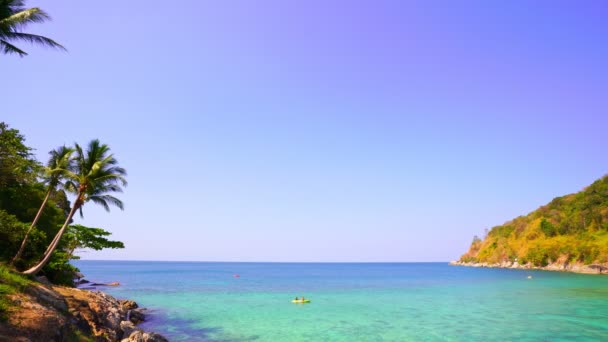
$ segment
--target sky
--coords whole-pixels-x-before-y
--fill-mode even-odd
[[[40,160],[47,161],[48,151],[63,144],[84,143],[96,138],[109,145],[120,164],[127,169],[129,185],[119,197],[125,202],[125,211],[115,208],[109,213],[89,202],[79,223],[112,231],[112,237],[125,243],[126,249],[79,253],[83,259],[316,262],[447,261],[456,259],[467,250],[474,235],[534,210],[555,197],[579,191],[608,172],[607,112],[608,104],[608,4],[604,1],[281,1],[182,1],[168,8],[166,2],[137,0],[118,2],[96,1],[29,1],[27,7],[41,6],[54,20],[29,26],[26,31],[51,37],[65,46],[68,52],[18,44],[31,54],[26,57],[0,56],[0,68],[3,78],[0,119],[22,132]]]

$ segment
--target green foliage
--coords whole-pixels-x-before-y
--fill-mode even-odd
[[[8,263],[16,253],[48,191],[48,185],[59,185],[62,178],[68,176],[69,171],[74,171],[75,157],[71,152],[75,150],[64,146],[51,152],[51,157],[46,168],[42,168],[39,162],[33,158],[32,149],[25,144],[25,138],[15,129],[10,128],[6,123],[0,122],[0,262]],[[104,248],[125,248],[121,242],[107,239],[110,233],[100,228],[90,228],[76,225],[70,231],[67,239],[60,240],[59,246],[50,256],[49,263],[41,270],[52,282],[70,285],[75,269],[69,262],[76,248],[89,248],[98,250]],[[14,265],[18,269],[27,269],[38,262],[54,237],[66,220],[71,207],[65,192],[60,190],[50,192],[50,196],[34,229],[30,233],[22,255]],[[89,165],[88,174],[96,176],[93,181],[89,182],[85,200],[97,201],[106,206],[112,203],[122,208],[122,203],[105,192],[119,191],[124,179],[124,170],[116,166],[116,160],[108,153],[109,148],[96,142],[97,152],[93,151],[94,157],[103,159],[103,163]],[[92,161],[87,154],[84,159],[85,163]]]
[[[546,266],[548,263],[549,256],[546,250],[538,245],[537,245],[530,249],[526,255],[524,259],[531,263],[538,266]]]
[[[505,225],[503,226],[499,226],[495,227],[490,231],[489,235],[496,237],[508,238],[507,237],[514,231],[514,227],[511,225]]]
[[[556,235],[557,234],[557,230],[555,226],[548,221],[547,219],[543,218],[541,222],[540,227],[543,232],[547,237],[551,237]]]
[[[0,121],[0,188],[6,187],[9,183],[17,183],[21,184],[35,179],[35,172],[40,166],[38,162],[33,158],[32,149],[26,146],[24,136],[20,134],[18,130],[9,128],[6,123]]]
[[[0,259],[5,260],[9,260],[16,252],[22,237],[28,228],[27,224],[20,222],[15,216],[10,214],[3,210],[0,210]]]
[[[461,260],[473,260],[479,262],[497,262],[517,259],[523,264],[529,262],[537,266],[543,266],[550,262],[560,261],[565,262],[580,262],[587,264],[598,262],[608,262],[608,176],[605,176],[578,193],[555,198],[548,204],[525,216],[521,216],[503,225],[495,227],[488,233],[486,238],[480,242],[475,241],[467,253],[462,256]]]
[[[51,282],[56,284],[68,286],[72,286],[74,285],[73,281],[75,272],[79,271],[79,269],[69,263],[70,257],[69,253],[62,249],[58,249],[52,254],[49,262],[44,266],[43,271],[44,273]]]
[[[78,259],[73,254],[76,249],[87,249],[100,250],[108,248],[113,249],[125,248],[123,242],[108,240],[106,237],[111,235],[111,233],[100,228],[93,228],[77,224],[69,226],[64,238],[66,242],[66,248],[69,252],[71,259]]]

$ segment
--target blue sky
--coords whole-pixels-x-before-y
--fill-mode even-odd
[[[29,27],[28,31],[49,36],[68,47],[68,53],[27,46],[29,57],[3,56],[0,67],[10,86],[4,87],[1,119],[22,132],[43,161],[47,151],[62,144],[83,143],[95,137],[110,145],[120,163],[129,171],[129,185],[122,196],[127,210],[108,213],[89,204],[80,223],[109,230],[128,247],[119,251],[81,253],[87,259],[263,261],[445,261],[457,258],[467,249],[473,235],[537,208],[559,195],[577,191],[608,172],[606,120],[608,84],[607,5],[601,1],[488,2],[484,1],[183,1],[171,8],[158,1],[126,1],[110,10],[107,2],[29,1],[27,6],[40,6],[52,16],[54,21]]]

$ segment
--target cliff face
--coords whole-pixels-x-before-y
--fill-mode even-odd
[[[121,301],[101,292],[93,292],[79,289],[33,283],[21,292],[12,294],[7,297],[13,304],[4,321],[0,321],[0,341],[7,341],[168,341],[163,337],[154,333],[145,333],[134,325],[144,317],[133,301]]]
[[[605,176],[578,193],[556,198],[549,203],[530,213],[499,226],[492,228],[484,239],[475,237],[468,251],[462,255],[458,263],[469,265],[501,265],[539,267],[571,271],[582,269],[596,272],[608,263],[608,176]]]

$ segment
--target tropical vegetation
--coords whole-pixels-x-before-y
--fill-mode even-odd
[[[507,261],[538,266],[545,266],[551,263],[558,263],[562,264],[571,263],[591,264],[608,262],[608,176],[604,176],[580,192],[556,198],[549,203],[526,215],[518,217],[502,225],[492,228],[483,239],[475,236],[468,252],[463,255],[460,260],[464,262],[497,263]]]
[[[27,55],[27,52],[16,46],[13,42],[21,41],[52,48],[65,49],[62,45],[49,38],[39,35],[23,32],[23,29],[30,24],[35,23],[41,23],[51,19],[49,15],[39,8],[26,8],[23,0],[0,0],[0,48],[4,54],[16,54],[22,57]]]
[[[124,248],[123,242],[108,240],[110,233],[100,228],[92,228],[72,223],[74,215],[77,211],[82,215],[83,204],[90,202],[96,203],[108,210],[112,205],[122,209],[124,204],[112,194],[121,191],[126,184],[126,171],[120,166],[107,145],[101,143],[97,140],[93,140],[84,148],[77,144],[72,147],[62,146],[50,152],[50,158],[45,167],[35,159],[32,149],[25,144],[25,138],[18,130],[11,128],[4,122],[0,122],[0,263],[29,275],[41,273],[53,282],[71,285],[76,268],[68,262],[76,257],[75,251],[83,247],[97,250],[105,248]],[[68,199],[70,193],[75,195],[73,202]]]

